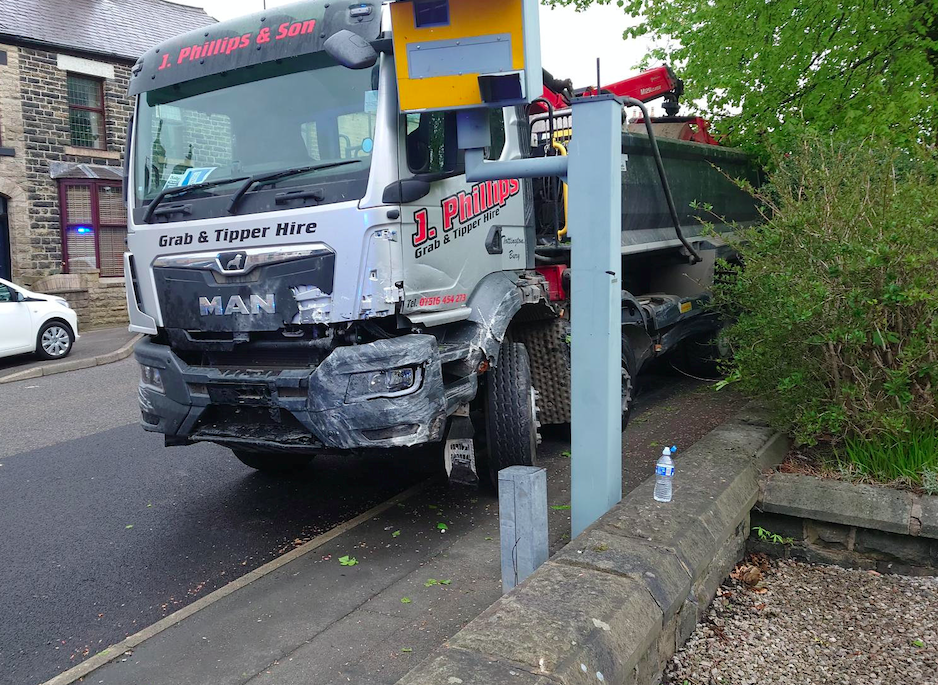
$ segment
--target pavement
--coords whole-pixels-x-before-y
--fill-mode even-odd
[[[52,362],[38,359],[35,355],[29,354],[0,358],[0,384],[33,378],[118,361],[132,355],[132,343],[140,337],[136,334],[129,332],[126,326],[97,329],[85,332],[81,331],[71,353],[64,359]]]
[[[266,477],[242,465],[226,449],[207,444],[184,448],[164,448],[161,437],[143,431],[138,424],[136,362],[127,361],[0,386],[0,531],[0,616],[0,684],[11,685],[37,684],[223,586],[425,479],[437,469],[416,453],[401,455],[394,463],[375,458],[322,458],[298,478],[287,480]]]
[[[488,493],[449,487],[438,478],[438,466],[416,451],[396,458],[320,458],[297,479],[276,479],[249,472],[220,448],[208,445],[168,450],[136,426],[136,367],[129,361],[0,387],[0,405],[10,408],[0,430],[1,558],[12,560],[0,570],[0,611],[8,618],[0,627],[0,684],[39,683],[132,635],[137,637],[101,659],[119,658],[85,676],[84,682],[159,685],[173,683],[394,683],[501,595],[496,499]],[[687,447],[739,409],[744,400],[664,371],[647,374],[624,448],[624,490],[631,490],[651,473],[663,443]],[[539,454],[549,473],[551,548],[557,550],[569,539],[569,434],[562,429],[547,431]],[[57,416],[56,431],[35,416]],[[74,671],[53,681],[66,684],[78,676]],[[347,555],[358,562],[347,566],[338,561]]]

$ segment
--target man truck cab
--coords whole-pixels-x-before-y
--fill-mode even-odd
[[[569,421],[569,305],[566,293],[570,246],[543,217],[561,214],[538,183],[516,179],[468,184],[456,137],[456,112],[400,113],[387,10],[378,1],[349,4],[314,0],[267,11],[180,36],[149,51],[134,66],[130,89],[136,103],[127,154],[128,252],[125,256],[131,329],[148,335],[135,349],[142,375],[138,393],[144,429],[164,434],[168,446],[206,440],[230,447],[243,462],[263,470],[288,470],[304,465],[316,453],[445,444],[448,468],[473,474],[480,456],[492,475],[505,465],[534,463],[538,420]],[[699,232],[690,240],[711,249],[703,265],[692,265],[659,211],[623,244],[623,258],[642,262],[623,297],[623,413],[628,416],[632,377],[645,360],[715,326],[700,308],[721,245]],[[490,159],[516,159],[548,150],[532,132],[527,111],[521,107],[493,111]],[[352,65],[341,57],[345,49],[378,55]],[[673,156],[709,163],[705,153],[688,148]],[[633,134],[623,134],[637,158],[646,153]],[[724,166],[743,162],[725,151]]]

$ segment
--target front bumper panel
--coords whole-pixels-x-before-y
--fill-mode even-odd
[[[336,348],[317,368],[272,370],[220,369],[186,365],[168,346],[143,341],[136,346],[135,355],[137,362],[161,369],[164,394],[141,385],[140,400],[143,428],[180,440],[206,441],[282,450],[324,451],[409,446],[442,440],[446,417],[446,403],[437,340],[430,335],[410,335],[374,343]],[[411,366],[420,368],[420,382],[411,393],[399,397],[358,400],[347,397],[350,377],[355,374]]]

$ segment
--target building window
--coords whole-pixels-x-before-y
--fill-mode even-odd
[[[78,273],[99,270],[101,277],[123,277],[123,254],[125,250],[127,227],[126,212],[122,197],[121,185],[114,182],[74,180],[66,180],[60,184],[60,197],[63,243],[63,270],[68,273]]]
[[[71,145],[75,146],[102,150],[106,148],[103,80],[95,78],[68,74],[67,83]]]

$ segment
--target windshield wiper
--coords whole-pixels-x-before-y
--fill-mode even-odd
[[[143,223],[149,223],[152,217],[154,212],[161,202],[170,197],[187,194],[190,191],[209,188],[226,184],[238,182],[247,180],[250,177],[242,176],[239,177],[209,181],[191,185],[174,187],[165,189],[158,194],[151,202],[143,218]]]
[[[362,160],[354,159],[293,168],[265,174],[259,174],[246,179],[244,183],[232,197],[227,210],[229,214],[233,213],[243,197],[256,184],[265,184],[285,178],[303,174],[362,162]]]

